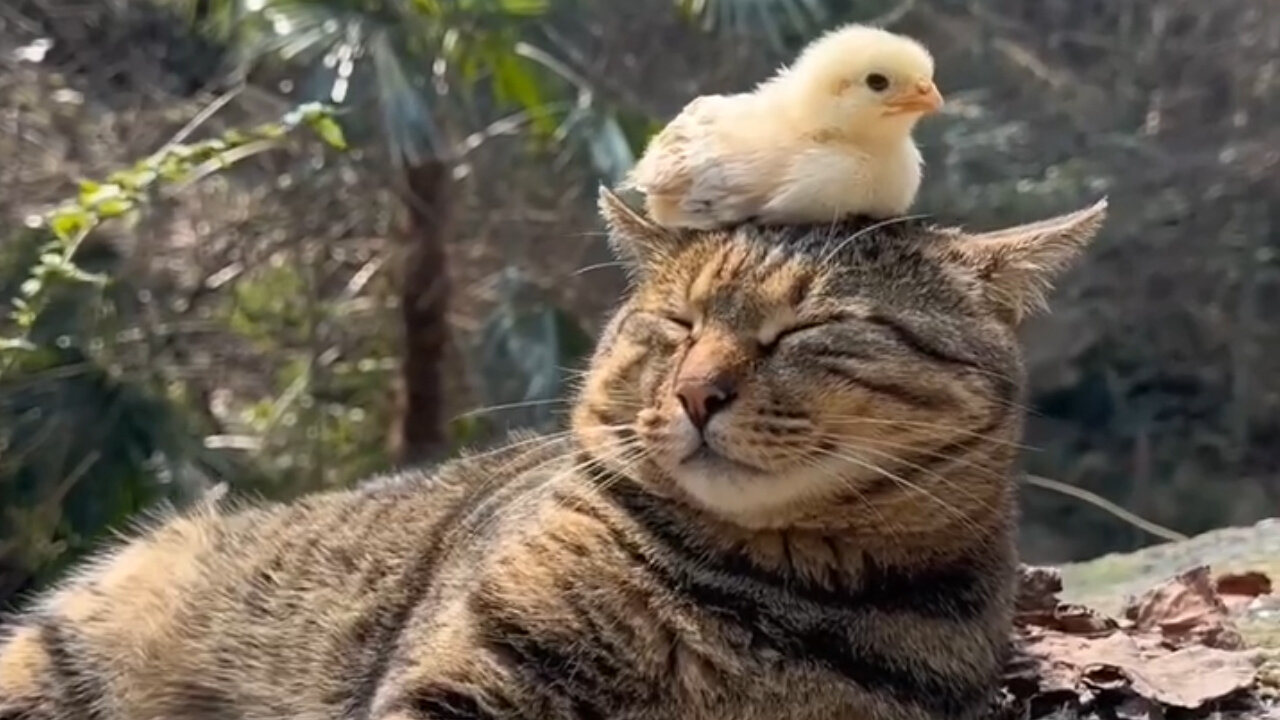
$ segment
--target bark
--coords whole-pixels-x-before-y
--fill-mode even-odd
[[[397,239],[401,246],[400,303],[403,331],[403,357],[397,390],[398,422],[392,436],[392,453],[404,464],[418,463],[435,458],[445,450],[445,432],[443,419],[444,397],[442,362],[449,336],[446,314],[449,284],[445,247],[451,228],[451,175],[448,165],[434,160],[411,164],[406,161],[402,173],[402,207]]]

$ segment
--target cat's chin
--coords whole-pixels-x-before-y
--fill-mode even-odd
[[[676,485],[694,502],[710,513],[745,527],[762,529],[784,527],[791,513],[785,511],[799,506],[821,494],[822,483],[819,477],[803,477],[809,473],[802,471],[779,474],[752,467],[709,453],[700,453],[682,462],[668,473]]]

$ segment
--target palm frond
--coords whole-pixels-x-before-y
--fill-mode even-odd
[[[828,0],[675,0],[678,11],[688,18],[699,23],[700,27],[707,31],[763,35],[778,48],[785,47],[790,37],[807,37],[826,24],[833,13]]]
[[[401,56],[387,32],[376,34],[370,46],[376,85],[376,101],[380,110],[382,128],[393,151],[412,164],[417,164],[437,155],[441,149],[441,138],[434,120],[426,89],[415,85],[403,65]]]
[[[548,109],[557,90],[548,84],[547,73],[512,50],[521,37],[520,24],[547,13],[553,0],[210,0],[205,20],[237,49],[245,69],[273,60],[301,75],[302,100],[316,100],[375,113],[356,112],[390,144],[393,155],[417,163],[444,150],[436,121],[438,113],[457,112],[468,99],[462,89],[479,83],[498,103],[527,111],[535,129],[547,135],[556,127]]]

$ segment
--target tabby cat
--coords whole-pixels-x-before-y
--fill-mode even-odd
[[[980,718],[995,684],[1010,621],[1014,544],[1013,464],[1020,433],[1022,370],[1013,330],[1041,299],[1047,280],[1097,232],[1105,205],[1036,224],[978,236],[906,221],[673,233],[657,228],[605,190],[600,201],[614,243],[632,268],[633,288],[600,340],[565,434],[513,439],[501,449],[285,505],[203,508],[166,519],[88,565],[9,624],[0,652],[0,719],[9,720],[911,720]]]

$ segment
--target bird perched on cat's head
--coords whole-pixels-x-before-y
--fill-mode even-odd
[[[623,184],[644,193],[646,209],[653,220],[666,227],[707,229],[751,220],[778,223],[827,222],[849,214],[891,217],[907,212],[920,186],[922,160],[911,134],[918,120],[941,109],[944,100],[934,81],[934,59],[925,47],[911,38],[864,25],[848,25],[829,32],[809,44],[792,63],[747,93],[696,97],[654,138]]]

